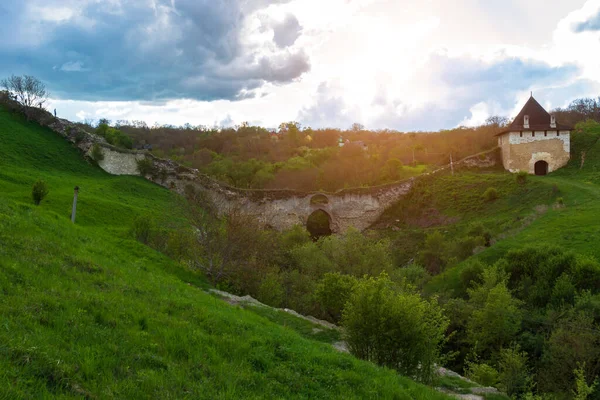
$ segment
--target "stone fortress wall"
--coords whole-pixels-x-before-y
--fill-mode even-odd
[[[256,218],[264,225],[279,230],[288,229],[298,224],[305,226],[310,215],[319,210],[325,211],[330,217],[330,226],[333,233],[341,233],[352,227],[361,230],[366,229],[378,220],[384,211],[408,193],[418,177],[380,186],[349,189],[344,189],[334,193],[302,192],[291,190],[259,190],[235,188],[218,181],[191,168],[182,166],[171,160],[160,159],[146,151],[125,150],[110,145],[101,137],[83,130],[67,120],[58,118],[41,109],[29,109],[22,112],[27,112],[28,117],[49,128],[62,136],[83,152],[88,159],[92,159],[92,152],[95,146],[99,146],[104,157],[98,164],[105,171],[114,175],[140,175],[138,168],[138,161],[148,159],[153,165],[154,173],[143,177],[157,184],[181,194],[190,188],[206,193],[221,215],[226,214],[234,210]],[[453,164],[453,168],[488,168],[498,165],[500,157],[499,148],[465,158]],[[0,102],[16,110],[22,107],[9,99],[2,98],[0,93]],[[448,171],[451,167],[447,165],[425,175],[437,174]],[[310,201],[317,195],[321,201],[317,202]]]

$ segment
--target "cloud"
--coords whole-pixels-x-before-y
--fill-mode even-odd
[[[561,106],[585,85],[576,79],[579,69],[572,65],[554,67],[538,61],[518,58],[503,58],[488,63],[472,57],[453,57],[437,53],[431,55],[414,79],[417,83],[414,90],[420,90],[428,93],[428,100],[419,104],[413,103],[410,90],[405,96],[392,92],[382,85],[377,89],[369,102],[359,104],[343,97],[345,89],[332,82],[321,83],[311,105],[305,106],[298,115],[299,122],[314,127],[345,127],[354,122],[358,121],[373,129],[394,129],[402,131],[434,131],[464,124],[469,125],[481,123],[489,116],[498,114],[513,117],[512,113],[516,107],[522,106],[523,96],[532,90],[541,95],[537,98],[544,103],[545,97],[553,93],[551,107]]]
[[[579,33],[589,31],[600,31],[600,10],[599,10],[587,20],[579,23],[575,24],[573,29],[575,33]]]
[[[307,53],[287,48],[282,49],[280,45],[297,40],[293,36],[295,16],[287,17],[275,38],[269,43],[244,40],[254,34],[251,28],[255,14],[276,1],[254,0],[225,0],[219,1],[197,0],[156,0],[58,1],[25,0],[21,5],[10,5],[0,16],[0,34],[7,34],[10,29],[15,40],[9,44],[0,44],[0,75],[30,73],[47,82],[54,94],[62,98],[93,100],[137,100],[154,101],[179,98],[191,98],[201,100],[236,99],[240,93],[257,88],[268,82],[285,84],[298,78],[311,68]],[[61,11],[50,15],[39,10],[50,9],[56,6]]]
[[[294,44],[300,35],[302,28],[298,20],[294,15],[288,14],[282,22],[273,24],[274,38],[275,43],[278,47],[283,48],[288,47]]]
[[[85,68],[84,69],[84,65],[82,61],[73,61],[63,64],[60,68],[60,70],[66,72],[83,72],[89,70]]]

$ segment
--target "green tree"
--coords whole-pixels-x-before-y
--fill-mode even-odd
[[[502,390],[510,396],[520,396],[530,391],[533,385],[533,380],[531,376],[531,372],[528,366],[528,356],[526,352],[522,351],[518,345],[514,345],[511,347],[500,350],[499,365],[499,381]]]
[[[488,356],[506,346],[514,340],[520,329],[522,317],[520,306],[521,302],[513,297],[507,287],[507,278],[499,268],[493,267],[483,271],[483,283],[468,291],[469,297],[469,304],[474,308],[467,325],[467,340],[478,355]]]
[[[448,246],[444,237],[440,232],[436,231],[434,233],[428,234],[423,249],[419,254],[419,264],[423,265],[431,274],[437,274],[444,270],[447,262],[447,258]]]
[[[330,321],[337,323],[341,320],[343,309],[357,283],[357,279],[353,276],[340,274],[339,272],[325,274],[316,287],[315,297],[320,307]]]
[[[435,300],[429,301],[424,300],[417,294],[394,290],[392,282],[385,273],[376,278],[368,277],[358,282],[343,311],[342,324],[345,330],[346,340],[351,352],[359,358],[372,361],[378,364],[395,369],[402,374],[424,382],[429,382],[434,377],[436,364],[440,362],[440,352],[445,339],[444,334],[449,324]]]

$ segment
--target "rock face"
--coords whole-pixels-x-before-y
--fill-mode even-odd
[[[409,192],[416,178],[377,187],[346,189],[334,193],[302,192],[291,190],[257,190],[233,188],[193,169],[182,166],[170,160],[160,159],[144,150],[138,151],[121,149],[108,144],[104,138],[83,130],[67,120],[57,118],[42,109],[24,109],[17,103],[7,97],[6,93],[0,92],[0,104],[11,109],[26,113],[28,117],[58,133],[82,151],[85,156],[91,160],[94,146],[99,146],[104,158],[97,164],[107,172],[116,175],[141,175],[138,168],[138,161],[147,160],[152,170],[144,177],[153,182],[181,194],[192,189],[206,194],[221,215],[236,211],[255,217],[264,226],[280,230],[284,230],[299,224],[306,226],[309,216],[320,210],[325,212],[329,216],[330,228],[333,233],[341,233],[353,227],[362,231],[375,223],[385,210]],[[498,163],[499,152],[495,149],[454,163],[454,167],[481,168],[492,167]],[[429,174],[435,174],[450,169],[448,165]]]

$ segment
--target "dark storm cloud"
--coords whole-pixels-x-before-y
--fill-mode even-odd
[[[74,18],[57,21],[41,20],[35,13],[41,6],[61,6],[63,2],[39,2],[29,0],[0,10],[0,33],[15,38],[9,43],[0,44],[0,75],[28,73],[35,75],[48,83],[53,94],[63,98],[93,100],[139,100],[150,101],[175,98],[191,98],[200,100],[235,99],[242,91],[257,88],[266,82],[285,83],[295,79],[310,69],[308,58],[303,52],[263,53],[258,50],[245,48],[240,41],[242,22],[247,15],[273,2],[257,0],[176,0],[139,1],[68,3],[79,10]]]

